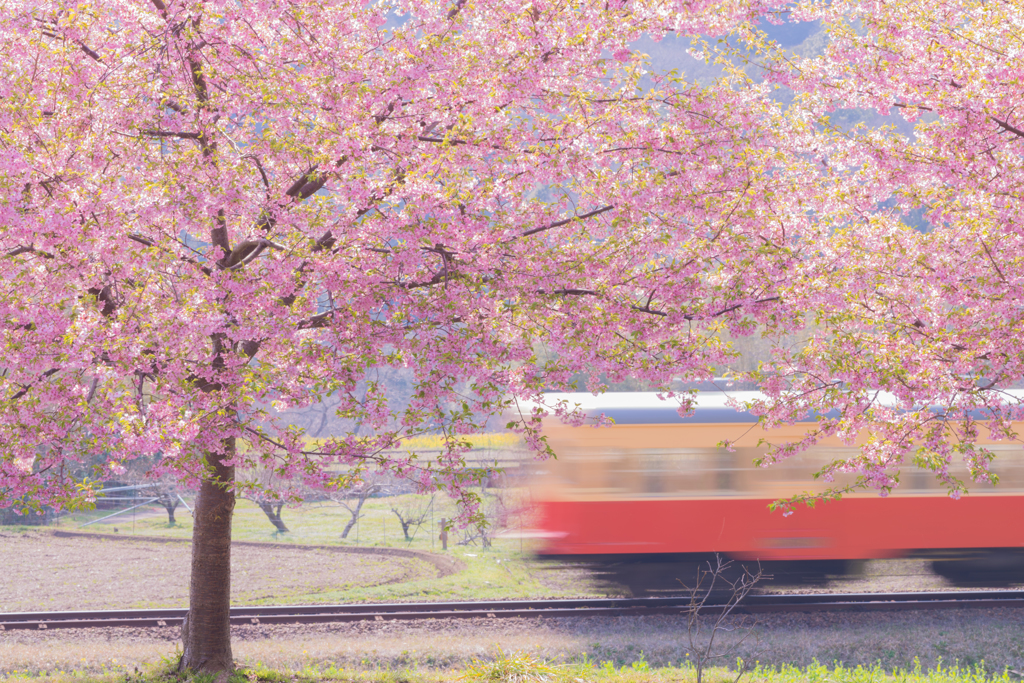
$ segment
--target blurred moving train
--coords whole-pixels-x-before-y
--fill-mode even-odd
[[[998,486],[975,483],[964,497],[954,501],[930,473],[906,468],[899,487],[886,498],[867,490],[810,508],[798,505],[791,516],[768,508],[773,501],[805,491],[823,491],[826,485],[813,481],[813,473],[832,460],[852,456],[860,449],[829,440],[768,468],[756,468],[751,462],[766,451],[758,442],[781,443],[800,437],[809,426],[799,424],[765,432],[753,416],[727,405],[724,394],[701,393],[694,413],[681,419],[673,403],[659,400],[655,394],[617,393],[596,397],[589,394],[548,394],[548,400],[564,399],[595,417],[602,413],[615,421],[608,427],[570,427],[550,418],[544,429],[558,458],[543,463],[535,492],[541,518],[542,558],[581,561],[638,595],[692,584],[700,568],[718,554],[736,562],[733,569],[756,563],[779,584],[811,583],[853,573],[868,559],[919,558],[930,560],[934,571],[957,585],[998,586],[1024,582],[1024,451],[1020,443],[981,441],[997,455],[991,469],[1001,477]],[[743,402],[756,394],[737,391],[728,396]],[[725,439],[733,443],[733,451],[717,446]]]

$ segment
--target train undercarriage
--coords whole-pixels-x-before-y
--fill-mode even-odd
[[[682,554],[578,556],[547,556],[543,559],[568,561],[586,566],[600,582],[609,586],[624,586],[636,597],[676,594],[707,590],[715,578],[712,591],[728,593],[732,584],[743,577],[761,575],[758,584],[760,588],[822,585],[831,581],[861,577],[866,561],[841,559],[750,561],[721,556],[721,566],[716,555],[708,553]],[[932,550],[913,551],[903,557],[927,561],[932,571],[956,587],[1001,588],[1024,583],[1024,548],[985,548],[984,549]]]

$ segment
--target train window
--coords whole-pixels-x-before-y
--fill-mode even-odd
[[[691,449],[640,449],[636,451],[636,469],[643,474],[644,486],[637,492],[650,496],[670,496],[682,493],[693,494],[707,493],[716,490],[716,454],[719,449],[707,448],[693,448]]]
[[[604,494],[612,492],[615,488],[610,485],[610,466],[616,455],[603,452],[592,452],[584,454],[586,459],[575,457],[576,475],[574,479],[575,488],[588,492]]]
[[[999,482],[995,487],[985,482],[975,482],[971,479],[968,468],[962,459],[955,455],[949,467],[949,473],[965,482],[970,492],[974,494],[1019,492],[1024,490],[1024,448],[1018,444],[985,444],[983,447],[989,450],[995,456],[988,469],[999,477]],[[933,472],[908,464],[901,473],[901,485],[896,493],[922,493],[937,494],[945,491],[945,485],[937,479]]]
[[[793,455],[778,463],[765,467],[758,467],[753,464],[754,460],[765,455],[767,448],[737,448],[733,454],[734,489],[740,492],[770,497],[785,497],[803,492],[815,492],[822,491],[829,487],[846,483],[851,478],[847,475],[838,476],[832,483],[814,479],[814,474],[831,461],[850,457],[856,453],[859,449],[838,447],[826,448],[813,448]]]
[[[902,473],[900,490],[904,492],[929,492],[937,489],[937,483],[933,474],[920,468],[912,467],[909,472]]]
[[[573,495],[620,495],[657,497],[683,494],[706,495],[715,491],[722,476],[718,462],[721,449],[701,448],[697,449],[610,449],[599,451],[595,449],[564,451],[551,467],[550,481],[556,486]]]
[[[634,489],[638,487],[636,480],[640,474],[630,464],[629,452],[621,449],[610,449],[604,450],[589,449],[585,450],[567,450],[562,453],[552,468],[553,475],[557,485],[578,495],[606,495],[620,493]]]

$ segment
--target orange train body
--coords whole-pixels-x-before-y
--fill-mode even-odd
[[[812,507],[796,506],[790,515],[768,508],[773,501],[800,493],[823,491],[827,484],[815,481],[812,474],[830,461],[859,453],[858,445],[827,440],[768,469],[755,467],[752,461],[767,450],[763,443],[781,443],[801,437],[810,425],[794,425],[765,433],[750,415],[726,405],[723,397],[703,395],[693,415],[681,419],[672,407],[649,394],[612,394],[601,396],[561,395],[595,416],[602,413],[616,421],[608,427],[569,427],[553,422],[545,430],[558,459],[542,463],[534,494],[540,512],[541,557],[572,558],[627,567],[632,563],[693,561],[719,553],[735,560],[784,563],[805,578],[809,566],[834,575],[859,560],[916,557],[930,558],[939,573],[964,584],[1024,582],[1024,451],[1019,443],[980,439],[997,456],[991,468],[1001,477],[998,486],[977,482],[957,501],[928,472],[908,471],[893,494],[883,498],[876,492],[860,492]],[[953,473],[966,479],[966,469],[955,463]],[[728,439],[731,449],[719,446]]]
[[[945,496],[849,498],[808,509],[801,508],[788,517],[768,510],[771,499],[724,498],[720,499],[540,501],[544,545],[542,554],[562,556],[706,553],[721,553],[740,560],[850,560],[896,558],[940,550],[1024,547],[1024,496],[1018,495],[968,497],[957,501]]]

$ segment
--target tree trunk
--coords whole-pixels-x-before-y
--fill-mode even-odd
[[[407,521],[398,509],[392,508],[392,512],[396,515],[400,523],[401,528],[406,541],[411,541],[409,533],[409,529],[415,520],[411,517]]]
[[[279,504],[276,505],[269,502],[258,502],[257,504],[266,515],[271,523],[274,525],[278,532],[285,533],[289,532],[281,517],[281,512],[283,505]]]
[[[168,526],[176,526],[175,512],[179,502],[176,495],[172,495],[165,493],[160,494],[159,502],[165,509],[168,515]]]
[[[348,521],[341,534],[341,539],[346,539],[351,530],[355,525],[358,519],[358,509],[355,515],[354,513],[349,521]]]
[[[359,495],[357,504],[354,511],[346,504],[342,504],[350,513],[351,517],[341,533],[341,538],[346,539],[348,535],[359,519],[361,509],[366,499],[371,494],[364,492]],[[377,491],[374,487],[373,491]]]
[[[183,651],[178,671],[209,672],[225,672],[233,669],[230,635],[230,560],[231,526],[235,495],[230,488],[234,478],[234,468],[221,464],[221,458],[233,458],[235,450],[234,438],[225,440],[224,455],[208,454],[210,474],[202,483],[195,503],[189,610],[182,629]]]

